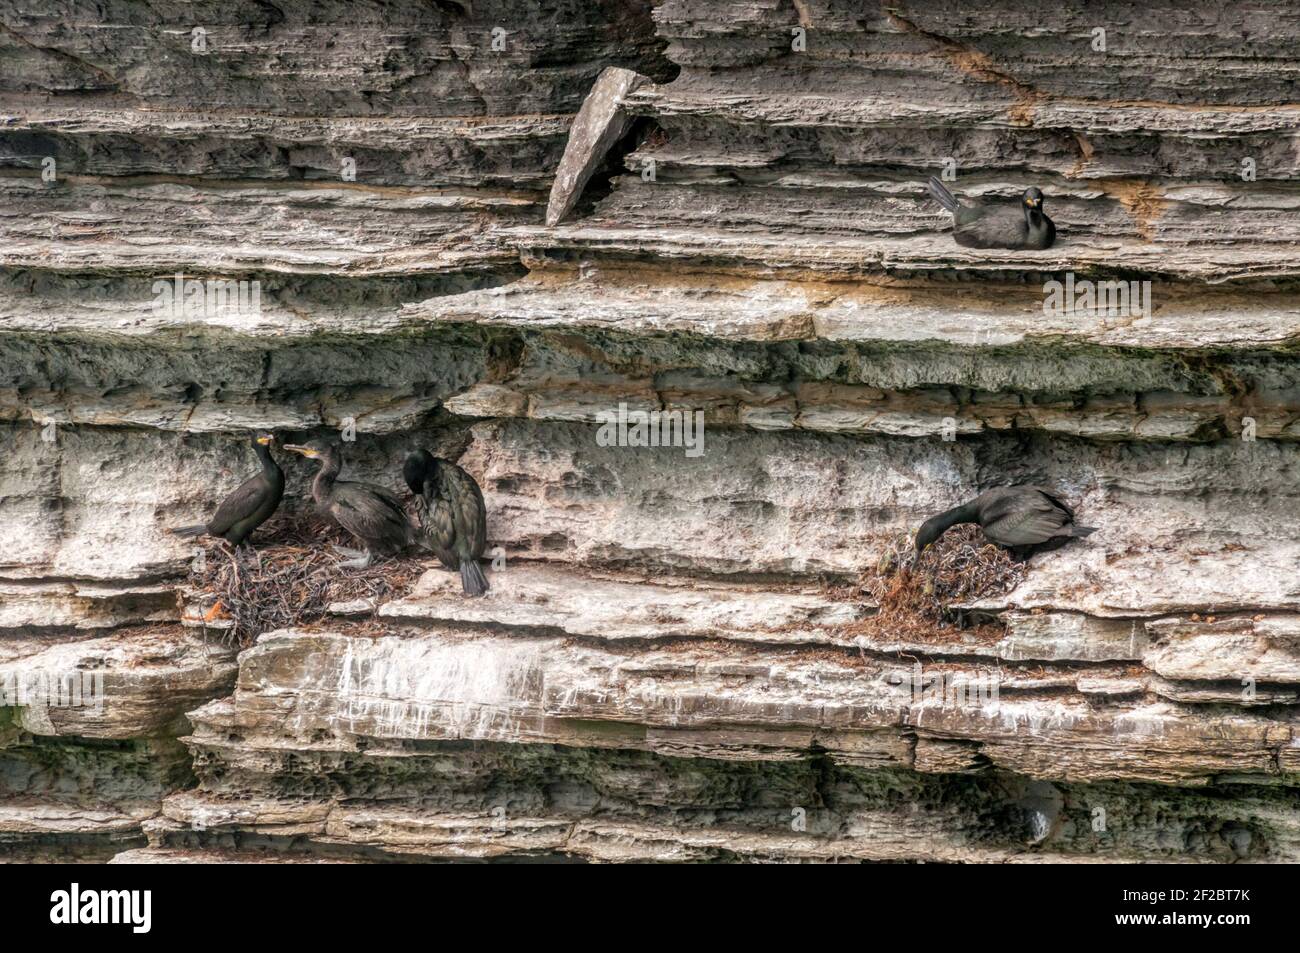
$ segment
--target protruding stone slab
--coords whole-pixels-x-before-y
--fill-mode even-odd
[[[567,145],[552,187],[545,220],[548,227],[558,224],[573,208],[591,176],[604,159],[608,151],[627,131],[632,121],[623,104],[625,97],[650,79],[630,70],[611,66],[601,73],[574,120]]]

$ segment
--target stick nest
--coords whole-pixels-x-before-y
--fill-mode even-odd
[[[333,545],[356,548],[357,544],[332,522],[315,515],[303,518],[279,517],[270,521],[258,531],[252,552],[246,546],[236,550],[220,540],[203,540],[204,558],[201,568],[193,563],[187,584],[212,606],[204,616],[205,621],[221,620],[222,641],[246,648],[263,632],[310,623],[327,616],[330,603],[367,599],[374,607],[408,590],[425,568],[415,559],[377,557],[365,570],[338,568],[345,558],[334,551]]]
[[[865,634],[925,641],[942,635],[942,631],[965,624],[960,605],[1012,591],[1026,575],[1026,565],[1013,559],[1007,551],[988,542],[978,526],[965,525],[953,528],[918,556],[915,552],[913,537],[906,533],[886,541],[875,568],[864,573],[859,583],[860,595],[878,606],[878,612],[858,625]]]

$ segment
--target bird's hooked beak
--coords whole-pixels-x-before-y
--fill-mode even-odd
[[[319,458],[320,452],[308,446],[291,444],[284,444],[283,449],[302,455],[305,457],[313,459]]]
[[[1026,205],[1031,208],[1037,208],[1041,204],[1041,200],[1030,197],[1024,200]]]
[[[256,442],[261,445],[266,446],[272,445],[274,441],[274,436],[270,434],[261,434],[256,438]]]

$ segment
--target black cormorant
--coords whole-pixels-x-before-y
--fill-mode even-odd
[[[257,433],[253,439],[253,446],[261,464],[260,472],[242,483],[222,502],[208,523],[172,528],[167,531],[175,536],[190,537],[205,535],[223,538],[233,546],[239,546],[276,511],[282,499],[284,488],[284,474],[269,451],[275,437],[268,433]]]
[[[976,200],[959,201],[938,179],[931,177],[928,184],[930,193],[954,218],[953,237],[960,246],[978,248],[1039,249],[1051,248],[1056,236],[1055,226],[1043,211],[1043,194],[1038,188],[1027,189],[1022,196],[1019,209],[1008,203],[986,204]]]
[[[1055,492],[1036,486],[1024,485],[993,488],[967,503],[926,520],[917,532],[916,545],[918,553],[953,526],[962,523],[978,523],[990,541],[1009,550],[1021,559],[1035,552],[1055,549],[1073,538],[1084,537],[1094,532],[1096,528],[1075,525],[1073,510]]]
[[[359,541],[365,551],[339,550],[354,558],[340,564],[342,568],[367,568],[374,554],[392,554],[415,541],[414,529],[397,497],[381,487],[365,483],[338,480],[343,463],[340,449],[327,441],[317,440],[304,445],[285,444],[285,449],[319,461],[320,466],[312,485],[312,495],[318,507]]]
[[[459,571],[464,592],[472,596],[482,596],[490,587],[478,561],[486,547],[486,510],[481,490],[473,478],[459,466],[423,450],[417,450],[407,455],[403,467],[403,477],[415,495],[414,508],[420,541],[432,551],[446,568]]]

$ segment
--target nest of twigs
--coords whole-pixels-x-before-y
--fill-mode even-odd
[[[300,518],[280,517],[268,522],[253,536],[252,545],[235,549],[221,540],[205,540],[203,563],[192,565],[188,583],[208,606],[203,616],[226,643],[246,648],[263,632],[310,623],[325,617],[331,603],[366,600],[375,606],[407,590],[424,569],[416,559],[376,557],[366,569],[340,569],[346,558],[334,551],[333,545],[355,548],[357,544],[335,525],[317,516]]]
[[[969,621],[961,605],[1014,590],[1026,574],[1026,565],[1013,559],[1007,551],[988,542],[978,526],[965,525],[953,528],[918,556],[915,552],[913,536],[905,534],[886,542],[875,568],[865,573],[860,581],[861,594],[877,606],[879,611],[862,624],[876,633],[923,640]]]

